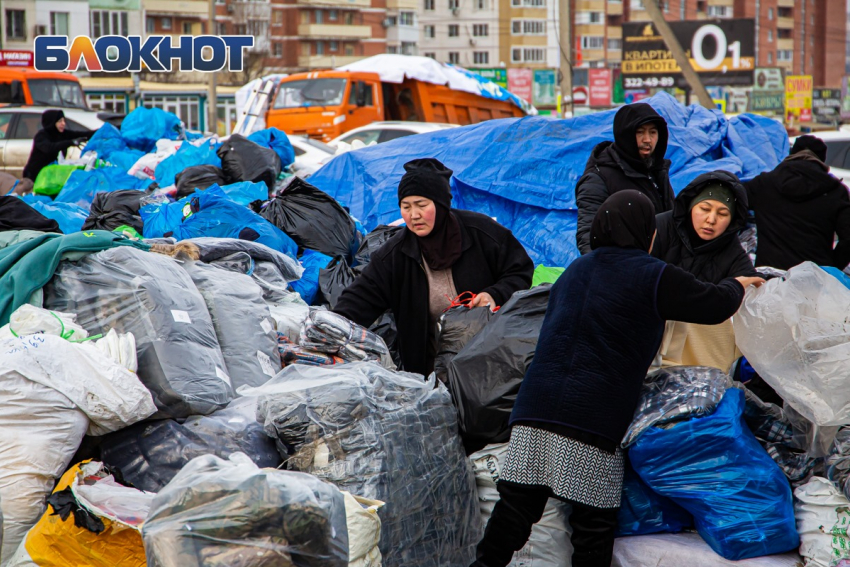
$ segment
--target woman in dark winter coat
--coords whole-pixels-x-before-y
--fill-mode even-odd
[[[51,109],[44,112],[41,120],[43,129],[36,134],[33,140],[33,147],[28,161],[23,171],[23,180],[35,181],[40,171],[46,166],[57,160],[60,153],[64,153],[68,148],[90,138],[95,132],[91,130],[79,131],[67,129],[63,110]]]
[[[724,322],[740,307],[746,286],[764,283],[758,278],[725,279],[716,285],[698,281],[693,275],[648,255],[655,232],[655,211],[649,199],[639,192],[626,190],[609,197],[598,211],[591,228],[592,252],[574,261],[553,286],[534,357],[519,390],[511,418],[512,432],[507,456],[498,485],[500,496],[478,548],[475,567],[504,567],[526,543],[533,525],[540,519],[549,496],[572,503],[572,567],[610,567],[623,475],[623,455],[619,446],[634,414],[643,380],[660,344],[666,319],[712,324]]]
[[[399,204],[406,228],[395,235],[373,254],[362,274],[341,295],[333,311],[367,328],[388,309],[394,314],[398,330],[398,341],[403,370],[426,375],[432,371],[437,348],[436,326],[441,314],[461,292],[478,294],[472,306],[501,306],[517,291],[528,288],[531,284],[534,266],[527,253],[511,232],[485,215],[450,208],[452,199],[449,182],[452,172],[436,159],[417,159],[405,164],[405,173],[398,187]]]

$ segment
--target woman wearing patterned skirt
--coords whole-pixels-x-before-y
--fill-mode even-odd
[[[643,379],[657,351],[667,319],[704,324],[719,324],[733,315],[741,305],[746,287],[763,283],[760,278],[729,278],[715,285],[700,282],[690,274],[648,255],[656,232],[653,204],[641,193],[629,190],[615,193],[600,208],[591,227],[591,252],[573,262],[552,288],[535,355],[522,384],[511,417],[512,432],[506,461],[498,487],[500,495],[478,549],[474,567],[504,567],[527,541],[533,525],[540,519],[549,496],[572,503],[572,567],[610,567],[623,477],[623,455],[619,446],[635,411]]]

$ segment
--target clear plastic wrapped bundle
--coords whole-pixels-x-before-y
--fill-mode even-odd
[[[148,567],[348,567],[348,536],[343,495],[336,487],[303,473],[258,468],[247,456],[236,452],[227,461],[211,455],[198,457],[185,466],[154,499],[142,531]]]
[[[93,334],[106,334],[111,328],[120,333],[132,333],[136,340],[139,378],[150,391],[159,410],[156,417],[184,418],[191,415],[208,414],[227,405],[234,395],[224,361],[206,305],[189,276],[173,258],[144,251],[131,247],[118,247],[88,256],[76,262],[66,261],[61,263],[53,279],[45,288],[45,308],[76,314],[78,324]]]
[[[263,387],[247,391],[245,395],[258,396],[258,418],[264,422],[267,433],[274,436],[289,468],[310,473],[353,494],[386,502],[380,513],[382,521],[381,549],[384,567],[467,567],[474,559],[474,549],[481,535],[481,525],[474,476],[463,450],[457,428],[457,417],[448,392],[441,383],[435,389],[435,378],[425,381],[418,375],[389,371],[374,363],[352,363],[330,367],[289,366]]]
[[[330,354],[334,354],[347,361],[378,361],[386,368],[395,370],[395,365],[390,354],[389,350],[381,337],[335,313],[320,309],[311,309],[310,313],[302,326],[300,341],[301,346],[307,349]]]

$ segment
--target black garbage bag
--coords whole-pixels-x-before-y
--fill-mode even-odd
[[[450,309],[441,316],[437,353],[435,361],[435,372],[438,379],[443,383],[447,383],[448,366],[451,360],[463,349],[465,345],[487,325],[494,314],[488,307],[481,307],[471,308],[461,305]]]
[[[63,234],[56,220],[49,219],[37,211],[18,197],[6,196],[0,196],[0,232],[8,231],[27,230],[56,233]]]
[[[263,244],[254,241],[232,238],[199,237],[186,240],[198,246],[200,255],[199,259],[206,263],[213,263],[240,252],[247,253],[255,263],[265,262],[272,263],[286,281],[297,281],[301,276],[303,271],[298,261],[286,255]]]
[[[100,445],[100,460],[121,473],[125,481],[142,490],[158,493],[193,458],[210,453],[225,459],[233,452],[243,452],[261,467],[277,467],[281,460],[274,441],[264,432],[263,425],[255,419],[257,399],[248,397],[235,400],[227,407],[208,416],[191,416],[182,424],[170,419],[139,423],[119,431],[103,436]]]
[[[448,386],[458,412],[461,435],[468,455],[492,443],[501,443],[509,440],[510,430],[508,423],[519,388],[526,371],[534,356],[548,301],[551,284],[543,284],[532,289],[515,293],[482,330],[448,363]]]
[[[336,257],[324,268],[319,271],[319,295],[314,303],[317,305],[328,305],[332,310],[336,305],[342,293],[355,279],[357,275],[348,265],[347,261],[342,257]]]
[[[354,221],[338,202],[327,194],[299,178],[296,177],[266,206],[261,215],[288,235],[297,243],[300,249],[308,249],[317,251],[332,257],[343,257],[350,263],[359,243]]]
[[[222,169],[213,165],[197,165],[188,167],[175,176],[175,183],[177,190],[177,198],[179,199],[190,195],[197,189],[203,190],[215,184],[222,185],[226,185],[227,181]]]
[[[397,367],[401,367],[401,359],[398,344],[398,332],[396,322],[391,310],[387,310],[368,330],[382,338],[390,352],[393,361]]]
[[[216,153],[222,162],[222,168],[227,185],[241,181],[264,182],[271,190],[282,169],[281,160],[277,153],[273,150],[259,145],[238,134],[234,134],[225,142],[219,148]]]
[[[140,201],[148,193],[138,190],[118,190],[111,192],[101,192],[96,194],[92,203],[89,216],[83,225],[81,230],[107,230],[111,231],[125,225],[133,228],[141,234],[143,230],[143,223],[139,213],[141,205]]]
[[[367,235],[362,241],[355,255],[355,267],[360,269],[369,263],[372,254],[397,233],[405,228],[404,226],[396,226],[380,225]]]

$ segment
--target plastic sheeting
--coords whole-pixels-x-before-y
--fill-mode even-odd
[[[149,567],[348,567],[348,538],[344,500],[341,492],[333,486],[303,473],[259,468],[244,455],[237,452],[226,461],[211,455],[199,457],[190,462],[153,500],[149,517],[142,528],[146,554]]]
[[[128,147],[150,153],[156,146],[156,142],[161,139],[177,140],[184,138],[184,128],[182,123],[176,115],[158,108],[150,108],[139,106],[127,115],[122,122],[120,132]]]
[[[216,154],[217,147],[206,142],[198,146],[189,143],[182,143],[174,154],[162,160],[155,168],[155,178],[160,187],[166,187],[177,183],[177,177],[188,168],[206,165],[221,168],[221,161]],[[185,194],[193,193],[193,187],[187,187]],[[203,188],[208,186],[212,183],[207,183]]]
[[[847,531],[850,524],[850,502],[833,483],[824,478],[814,477],[808,483],[794,490],[797,526],[801,541],[800,554],[805,558],[807,567],[830,567],[843,564],[850,560],[850,536]]]
[[[434,370],[437,377],[441,382],[446,383],[448,379],[448,367],[452,359],[463,349],[465,345],[487,325],[494,314],[488,307],[482,307],[470,308],[462,305],[450,309],[442,314],[439,323],[439,334],[437,344],[437,352],[434,365]]]
[[[382,365],[386,368],[394,370],[395,366],[388,348],[381,337],[350,321],[341,315],[322,309],[312,309],[302,326],[299,341],[300,346],[319,352],[337,356],[347,361],[374,361]]]
[[[611,567],[634,567],[641,566],[666,567],[801,567],[800,556],[795,552],[737,561],[725,560],[712,551],[709,547],[697,534],[689,533],[681,534],[666,534],[619,538],[615,541],[613,558]]]
[[[88,211],[79,205],[55,201],[50,203],[37,201],[29,204],[31,207],[47,218],[54,220],[58,223],[63,234],[70,234],[81,230],[85,222],[88,215]]]
[[[233,398],[233,392],[211,320],[203,299],[189,276],[173,258],[128,247],[119,247],[88,256],[77,262],[63,262],[44,291],[46,308],[77,314],[77,322],[91,333],[105,333],[112,328],[121,333],[130,332],[136,337],[139,377],[152,394],[159,410],[158,417],[185,417],[198,414],[208,414],[226,405]]]
[[[749,292],[733,322],[738,346],[757,373],[792,407],[815,424],[821,426],[846,424],[850,418],[850,390],[847,386],[847,362],[850,358],[850,332],[846,320],[850,307],[850,291],[840,282],[809,261],[789,270],[785,279],[777,278],[769,281],[760,288]]]
[[[355,363],[328,367],[289,366],[263,387],[243,392],[247,396],[259,396],[258,417],[264,421],[267,433],[274,436],[289,468],[310,473],[353,494],[386,502],[381,511],[382,529],[380,548],[384,567],[466,567],[474,560],[474,549],[482,534],[474,477],[457,435],[457,419],[447,389],[433,380],[425,381],[418,375],[388,371],[373,363]]]
[[[247,253],[256,264],[267,262],[273,264],[280,273],[281,277],[287,281],[294,281],[300,278],[304,270],[296,260],[259,242],[230,238],[199,237],[188,240],[199,248],[201,262],[214,263],[234,254],[242,252]]]
[[[612,138],[614,110],[566,120],[552,120],[540,117],[490,120],[476,125],[417,135],[339,155],[310,178],[310,182],[335,198],[370,230],[381,224],[388,224],[400,218],[396,188],[404,172],[403,164],[414,158],[435,157],[453,170],[453,206],[486,214],[513,231],[536,264],[567,267],[578,255],[574,235],[576,224],[575,186],[583,171],[593,145]],[[677,192],[700,174],[720,168],[747,180],[776,166],[788,153],[788,136],[781,124],[766,117],[742,115],[731,118],[699,106],[685,107],[663,92],[643,101],[652,105],[667,120],[670,133],[667,156],[671,161],[671,183]]]
[[[657,533],[676,533],[693,526],[693,518],[688,512],[671,500],[656,493],[643,482],[633,469],[627,459],[624,471],[623,487],[621,503],[618,513],[616,537],[643,535]]]
[[[315,302],[319,287],[320,271],[326,267],[333,259],[329,256],[312,250],[305,250],[300,259],[301,264],[304,268],[304,272],[299,280],[291,282],[292,289],[299,294],[306,303],[311,304]]]
[[[795,524],[791,490],[785,475],[764,451],[743,421],[744,391],[730,388],[713,414],[675,424],[670,429],[652,428],[644,432],[629,450],[629,458],[635,470],[646,484],[656,492],[673,500],[693,515],[697,531],[716,553],[727,559],[737,560],[790,551],[800,544]]]
[[[78,170],[72,173],[61,192],[55,197],[55,202],[61,202],[75,204],[87,209],[90,207],[97,193],[128,189],[145,189],[151,184],[151,180],[144,180],[128,175],[124,169],[114,167],[104,167],[88,171]]]

